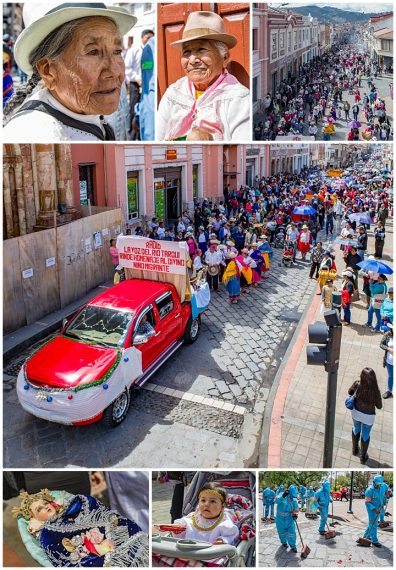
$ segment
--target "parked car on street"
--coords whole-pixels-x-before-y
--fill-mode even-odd
[[[132,391],[142,386],[157,369],[184,343],[193,343],[199,337],[201,320],[199,315],[193,319],[190,301],[181,303],[175,287],[171,284],[148,280],[133,279],[122,282],[97,296],[81,308],[63,327],[60,333],[40,347],[22,366],[17,381],[17,394],[22,407],[28,412],[40,418],[57,423],[79,426],[102,420],[107,426],[118,426],[126,417],[130,404]]]

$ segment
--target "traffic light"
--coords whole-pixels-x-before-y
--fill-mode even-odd
[[[324,312],[325,323],[321,322],[316,322],[308,326],[308,335],[310,345],[307,346],[307,363],[311,365],[320,365],[324,366],[326,371],[338,369],[341,342],[342,328],[339,319],[339,315],[338,311],[333,309]]]

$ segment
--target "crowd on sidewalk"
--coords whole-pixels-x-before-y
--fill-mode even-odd
[[[306,169],[297,174],[284,173],[269,177],[257,178],[252,186],[244,186],[237,190],[231,190],[229,186],[224,188],[224,199],[217,202],[205,199],[196,205],[193,212],[186,211],[170,226],[166,227],[163,221],[153,218],[145,232],[140,226],[135,229],[135,235],[145,235],[154,240],[186,241],[190,256],[190,279],[206,279],[211,289],[218,294],[224,285],[230,304],[236,304],[270,275],[270,261],[275,247],[282,249],[281,264],[292,269],[296,264],[307,262],[307,278],[318,280],[318,295],[322,296],[323,310],[334,307],[333,293],[338,289],[340,294],[338,307],[344,326],[349,326],[353,320],[353,303],[364,294],[367,310],[367,326],[374,333],[382,333],[382,340],[378,344],[384,351],[384,365],[388,373],[388,388],[381,398],[375,371],[365,362],[360,374],[348,391],[354,403],[353,418],[352,449],[354,455],[359,455],[363,465],[368,459],[368,448],[376,410],[382,408],[382,397],[386,399],[393,396],[393,288],[388,286],[388,276],[393,270],[381,260],[386,239],[386,222],[391,210],[390,196],[391,184],[388,170],[378,168],[381,162],[368,159],[365,167],[350,167],[335,179],[319,168],[311,170]],[[115,243],[111,243],[117,283],[122,276]],[[375,255],[368,255],[368,228],[374,226]],[[345,268],[336,266],[336,247],[341,247]],[[335,287],[334,282],[339,276],[342,282]],[[271,272],[277,273],[277,267],[272,263]],[[327,246],[323,246],[321,239],[327,239]]]
[[[323,139],[329,141],[336,132],[337,123],[345,122],[350,129],[347,135],[348,141],[367,140],[389,140],[392,132],[391,124],[385,100],[378,95],[377,78],[388,71],[386,67],[373,61],[367,51],[359,51],[358,38],[352,38],[350,43],[333,46],[329,53],[317,57],[302,66],[297,77],[282,81],[274,97],[269,92],[264,99],[266,120],[256,123],[254,127],[254,140],[281,140],[282,136],[291,134],[309,136],[317,140]],[[364,130],[360,130],[363,116],[366,123]],[[393,100],[393,87],[391,83],[390,95]],[[352,97],[352,105],[348,100],[347,93]]]

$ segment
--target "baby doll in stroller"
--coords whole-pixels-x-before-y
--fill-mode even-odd
[[[287,242],[284,249],[282,257],[281,264],[286,267],[291,267],[294,263],[295,254],[296,254],[295,248],[293,242]]]
[[[195,473],[184,501],[182,517],[174,521],[173,525],[155,525],[152,538],[153,566],[253,566],[255,555],[255,477],[249,473],[201,473]]]

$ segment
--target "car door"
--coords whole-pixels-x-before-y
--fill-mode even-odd
[[[174,297],[171,291],[167,291],[155,300],[155,304],[158,315],[159,328],[161,340],[160,341],[162,345],[162,351],[166,350],[172,343],[181,338],[182,334],[182,318],[180,304]]]
[[[144,373],[148,367],[149,367],[158,356],[161,349],[159,339],[160,335],[158,321],[158,317],[155,312],[153,304],[150,304],[141,311],[136,320],[133,333],[132,343],[142,354],[142,368]],[[143,344],[134,344],[134,339],[144,316],[147,316],[147,321],[151,324],[156,334],[152,336]]]

